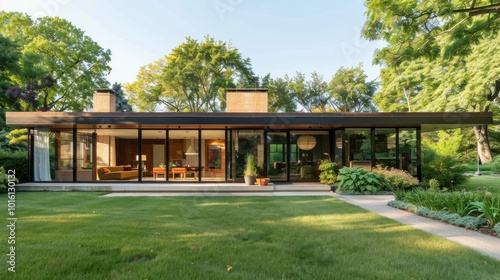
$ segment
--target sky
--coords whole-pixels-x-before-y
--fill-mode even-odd
[[[0,0],[0,10],[24,12],[35,18],[47,16],[64,18],[83,31],[103,48],[111,50],[112,56],[110,64],[112,70],[107,78],[112,83],[130,83],[135,81],[139,68],[155,61],[170,53],[176,47],[186,41],[187,36],[201,41],[208,35],[216,40],[227,42],[238,49],[243,58],[250,58],[253,71],[261,77],[269,73],[273,78],[282,77],[287,74],[292,76],[299,72],[309,75],[316,70],[328,82],[340,67],[354,67],[361,63],[370,80],[378,79],[380,67],[372,64],[373,54],[376,49],[383,46],[383,42],[370,42],[361,38],[361,32],[365,19],[364,0],[338,1],[314,0],[305,1],[291,0],[183,0],[102,1],[90,0],[85,1],[71,0]]]

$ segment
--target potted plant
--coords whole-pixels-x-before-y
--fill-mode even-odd
[[[257,165],[256,160],[254,155],[249,153],[246,157],[245,163],[244,178],[246,184],[249,185],[254,185],[256,181],[257,171]]]
[[[268,185],[268,184],[270,180],[270,178],[256,178],[257,183],[259,186],[263,186]]]

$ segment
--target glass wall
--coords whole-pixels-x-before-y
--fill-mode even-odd
[[[142,135],[141,147],[142,151],[140,157],[138,152],[135,156],[136,165],[133,167],[138,168],[137,165],[140,159],[142,163],[142,181],[164,181],[168,178],[166,166],[167,160],[166,161],[167,141],[166,143],[167,135],[165,130],[142,130]]]
[[[139,152],[138,129],[96,129],[96,170],[97,180],[104,181],[137,181],[140,175],[145,176],[148,168],[147,163],[147,158],[142,159]],[[140,164],[144,166],[141,168]]]
[[[93,152],[93,137],[92,130],[78,130],[77,133],[77,181],[89,181],[93,180],[92,172],[93,168],[93,156],[92,158]]]
[[[399,153],[397,167],[399,169],[405,170],[414,176],[417,176],[417,130],[414,128],[410,128],[406,129],[399,129]]]
[[[181,182],[188,181],[198,181],[198,179],[204,169],[204,162],[200,167],[200,153],[199,130],[170,130],[168,139],[169,143],[168,160],[168,170],[169,181]]]
[[[225,134],[225,130],[203,130],[201,133],[202,137],[201,144],[202,142],[201,149],[202,173],[202,181],[224,181],[226,172],[226,157]]]
[[[308,130],[284,132],[267,132],[251,129],[229,130],[177,130],[97,129],[78,129],[75,136],[72,129],[53,131],[50,135],[50,178],[55,181],[73,181],[73,169],[77,170],[75,180],[80,181],[102,180],[123,181],[165,181],[181,182],[216,181],[242,181],[246,155],[250,153],[257,158],[259,175],[269,177],[273,181],[317,181],[319,177],[318,167],[322,159],[329,159],[347,166],[371,169],[372,164],[385,167],[402,169],[417,177],[419,170],[417,128],[345,128],[332,131],[335,139],[330,139],[330,131],[316,131]],[[143,138],[139,142],[139,135]],[[230,148],[226,150],[228,144]]]
[[[54,162],[55,169],[53,181],[73,181],[73,130],[60,130],[54,132],[55,144],[56,144]]]
[[[382,167],[395,168],[397,167],[396,160],[396,128],[376,128],[375,131],[375,165],[379,165]]]
[[[342,153],[343,149],[342,144],[342,130],[338,129],[340,130],[335,130],[335,134],[334,145],[335,149],[334,151],[335,153],[333,158],[330,159],[337,163],[340,168],[342,161]]]
[[[288,161],[287,140],[287,132],[268,132],[267,135],[267,154],[268,161],[267,170],[267,177],[269,177],[271,181],[287,181],[287,174],[288,170],[287,165]]]
[[[231,170],[230,179],[235,180],[243,179],[243,175],[245,164],[245,159],[247,154],[250,153],[256,157],[258,164],[260,170],[263,166],[264,162],[264,136],[263,130],[233,130],[231,136],[232,140],[231,163]]]
[[[290,166],[289,171],[291,180],[319,180],[319,172],[318,167],[322,159],[328,159],[329,157],[330,144],[328,131],[290,131],[290,147],[291,151],[290,160]]]
[[[344,165],[351,167],[359,167],[367,169],[371,169],[371,129],[367,128],[349,128],[345,130],[345,157]]]

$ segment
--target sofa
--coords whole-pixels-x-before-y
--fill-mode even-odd
[[[124,180],[138,178],[139,173],[137,169],[133,169],[129,166],[110,166],[108,167],[99,167],[97,170],[97,179],[100,180]]]

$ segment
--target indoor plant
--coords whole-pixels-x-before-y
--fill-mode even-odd
[[[256,180],[257,172],[257,167],[256,160],[254,155],[249,153],[246,157],[245,163],[244,178],[246,184],[249,185],[254,185]]]

